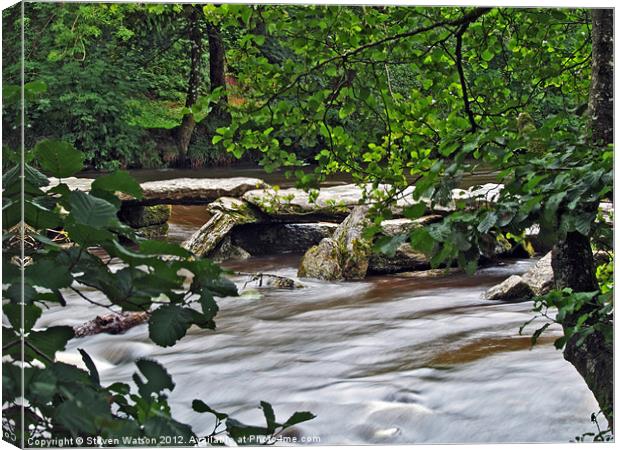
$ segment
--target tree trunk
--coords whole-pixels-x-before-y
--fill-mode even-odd
[[[195,104],[198,98],[199,90],[201,79],[202,39],[201,23],[202,15],[202,9],[198,6],[187,6],[188,14],[189,37],[191,48],[190,58],[191,58],[187,93],[185,106],[189,108]],[[182,122],[177,131],[177,139],[178,153],[177,164],[184,167],[187,163],[187,152],[196,123],[193,114],[189,113],[183,116]]]
[[[218,103],[213,106],[207,118],[208,126],[211,131],[220,126],[227,125],[230,121],[230,116],[227,110],[227,105],[228,101],[226,93],[225,64],[225,49],[223,40],[217,27],[211,24],[207,24],[207,32],[209,47],[209,70],[210,88],[211,92],[218,88],[222,88],[224,92]]]
[[[592,13],[592,75],[589,97],[589,111],[593,151],[612,143],[613,139],[613,9],[594,9]],[[572,364],[584,379],[593,394],[613,430],[613,346],[605,340],[601,332],[595,331],[586,338],[581,344],[577,346],[578,336],[574,336],[567,341],[564,351],[564,358]],[[568,287],[577,292],[590,292],[598,290],[590,238],[577,232],[571,232],[553,248],[552,263],[557,289]],[[584,309],[566,317],[562,325],[565,330],[574,326],[578,317],[588,311]],[[586,207],[595,210],[599,205],[593,204]]]
[[[588,109],[591,122],[593,145],[604,147],[613,142],[613,83],[614,79],[613,68],[613,9],[593,9],[592,14],[592,70]]]

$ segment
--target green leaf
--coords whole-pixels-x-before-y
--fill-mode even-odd
[[[70,197],[69,202],[71,206],[71,211],[70,216],[78,223],[91,226],[97,228],[102,228],[112,224],[117,219],[116,214],[117,210],[113,205],[106,201],[80,191],[72,191]]]
[[[64,350],[68,341],[74,337],[74,332],[72,327],[66,326],[54,326],[42,331],[31,331],[26,338],[26,342],[38,350],[38,352],[34,350],[27,345],[25,349],[25,356],[27,360],[37,359],[45,363],[49,363],[44,356],[37,353],[40,352],[50,360],[54,360],[56,352]]]
[[[426,213],[427,207],[425,203],[420,202],[410,206],[405,207],[403,211],[404,217],[412,220],[417,219],[421,217]]]
[[[314,419],[316,417],[313,413],[306,411],[298,411],[293,414],[285,423],[284,421],[283,427],[288,427],[307,421]]]
[[[481,55],[483,60],[488,62],[492,60],[493,59],[495,55],[494,54],[491,50],[487,49],[485,49]]]
[[[48,172],[52,176],[61,178],[71,176],[82,169],[84,156],[81,152],[76,149],[69,143],[61,140],[52,139],[41,141],[35,145],[34,152],[36,159],[44,171]]]
[[[39,204],[32,201],[26,200],[24,203],[24,218],[26,223],[36,230],[40,230],[48,228],[54,228],[61,225],[61,220],[58,214]]]
[[[139,199],[143,198],[143,192],[139,183],[126,171],[118,170],[110,174],[98,177],[91,185],[91,190],[101,190],[111,192],[113,193],[119,191],[133,196],[134,198]]]
[[[274,432],[276,428],[279,424],[275,421],[275,414],[272,405],[265,401],[261,401],[260,403],[267,425],[267,429],[270,434]]]
[[[411,245],[413,249],[418,250],[422,252],[427,255],[431,254],[434,248],[435,244],[434,240],[426,228],[420,227],[415,229],[411,232],[409,236]]]
[[[261,443],[256,438],[260,436],[267,436],[271,434],[267,428],[247,425],[229,417],[226,421],[227,431],[228,433],[238,445],[256,445]]]
[[[152,341],[158,345],[165,347],[171,346],[184,336],[192,322],[192,314],[190,310],[176,305],[163,305],[155,310],[151,315],[149,322],[149,335]]]
[[[201,400],[195,399],[192,403],[192,409],[197,412],[202,413],[210,413],[214,415],[219,420],[225,420],[228,416],[227,414],[219,412],[213,409]]]
[[[480,222],[477,227],[477,229],[481,234],[485,234],[489,232],[493,227],[496,223],[498,218],[496,213],[492,211],[487,211]]]
[[[150,398],[152,393],[160,394],[166,389],[171,391],[174,389],[175,385],[171,377],[163,366],[156,361],[145,359],[141,359],[136,362],[136,364],[142,375],[146,378],[146,382],[136,373],[133,378],[137,385],[140,395],[146,399]]]
[[[170,255],[177,256],[183,258],[187,258],[193,255],[189,251],[176,244],[164,241],[158,240],[144,240],[139,243],[140,252],[147,254],[162,255]]]
[[[24,315],[23,317],[24,333],[28,333],[32,328],[41,315],[42,311],[40,307],[30,304],[21,305],[14,303],[8,303],[3,306],[3,312],[7,317],[13,329],[18,330],[21,328],[21,324],[22,306]]]
[[[67,401],[62,402],[54,411],[54,420],[69,430],[74,435],[79,435],[83,434],[96,435],[98,430],[97,424],[102,420],[111,419],[110,406],[106,393],[97,392],[85,386],[78,386],[78,392],[74,397]]]
[[[202,310],[205,320],[212,320],[216,315],[219,310],[219,308],[216,302],[211,293],[208,289],[203,289],[200,296],[200,302]]]
[[[377,239],[373,246],[377,250],[382,253],[391,257],[395,255],[397,249],[407,240],[408,236],[403,234],[404,235],[388,236],[383,236]]]
[[[84,349],[78,348],[78,350],[82,357],[82,359],[88,370],[90,374],[90,377],[94,384],[99,385],[100,383],[100,379],[99,374],[95,365],[92,359]]]
[[[238,296],[237,286],[230,280],[226,278],[222,277],[217,278],[209,278],[200,280],[201,286],[208,289],[212,292],[219,295],[224,297],[229,296]]]
[[[109,231],[80,223],[76,223],[74,217],[69,217],[65,222],[65,230],[70,240],[85,247],[99,245],[104,242],[111,241],[115,236]]]
[[[153,438],[159,440],[163,437],[169,437],[177,440],[181,443],[189,443],[194,434],[190,426],[179,422],[169,417],[164,417],[160,415],[148,418],[144,424],[144,431],[147,437]]]
[[[25,277],[29,280],[31,285],[51,289],[59,289],[67,287],[71,285],[73,279],[68,267],[60,265],[56,260],[49,258],[35,260],[36,262],[26,267],[25,272]]]

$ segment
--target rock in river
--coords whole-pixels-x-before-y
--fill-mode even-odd
[[[369,260],[372,250],[372,243],[362,236],[364,228],[369,224],[367,216],[369,207],[365,206],[359,206],[354,208],[350,215],[337,227],[332,237],[323,239],[318,246],[312,247],[304,256],[301,262],[298,276],[330,280],[357,280],[365,278],[368,268]]]
[[[549,252],[535,264],[536,265],[522,276],[513,275],[499,284],[492,287],[486,292],[485,297],[490,300],[509,300],[526,299],[534,296],[543,295],[550,291],[554,284],[554,276],[551,261],[552,254]]]
[[[211,214],[211,219],[204,225],[186,241],[181,245],[185,248],[198,256],[209,256],[217,247],[235,226],[243,224],[258,222],[263,220],[259,213],[247,203],[243,200],[232,198],[222,197],[208,206],[208,209]]]

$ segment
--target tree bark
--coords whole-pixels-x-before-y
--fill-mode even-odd
[[[202,44],[202,32],[201,28],[202,16],[202,9],[198,6],[187,6],[188,15],[189,37],[191,47],[190,58],[190,67],[187,92],[185,106],[189,108],[193,106],[197,101],[201,82],[201,63],[203,51]],[[177,131],[177,141],[178,151],[177,164],[184,167],[187,163],[187,152],[196,123],[193,114],[189,113],[183,116],[182,122]]]
[[[592,11],[592,75],[589,97],[589,111],[593,152],[613,142],[613,9],[597,9]],[[564,351],[564,358],[572,364],[584,379],[594,395],[612,430],[613,424],[613,346],[605,340],[603,334],[595,330],[578,346],[579,336],[573,336],[567,341]],[[564,239],[554,247],[552,255],[552,264],[557,289],[570,288],[575,292],[592,292],[598,290],[590,238],[577,232],[569,232]],[[579,316],[592,310],[583,308],[574,314],[567,316],[562,325],[565,330],[574,327]],[[590,204],[585,208],[596,210],[598,204]]]
[[[219,100],[213,107],[207,117],[209,128],[211,130],[230,122],[230,116],[227,109],[227,105],[228,101],[226,93],[225,64],[225,46],[219,31],[215,25],[207,24],[207,31],[209,50],[209,72],[210,88],[211,92],[218,88],[222,88],[224,92],[222,96]]]
[[[593,9],[592,14],[592,70],[588,109],[591,122],[592,141],[594,145],[603,147],[613,142],[613,83],[614,79],[613,70],[613,9]]]

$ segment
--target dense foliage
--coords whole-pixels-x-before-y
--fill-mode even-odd
[[[143,195],[140,186],[127,172],[119,171],[97,178],[89,193],[71,190],[61,181],[82,169],[84,155],[67,142],[50,138],[39,142],[24,155],[26,161],[36,160],[43,173],[29,164],[15,163],[3,176],[3,311],[9,322],[3,328],[3,435],[14,443],[30,446],[57,446],[59,441],[71,445],[108,443],[114,445],[192,445],[227,441],[215,438],[223,434],[238,443],[272,442],[286,428],[314,417],[310,412],[298,412],[282,423],[276,422],[271,404],[261,402],[267,427],[249,426],[214,410],[198,399],[191,405],[196,412],[212,414],[216,424],[209,436],[196,436],[190,427],[173,419],[167,401],[167,391],[173,390],[174,384],[164,367],[154,361],[142,359],[136,362],[139,371],[133,377],[137,391],[125,383],[101,384],[96,366],[84,350],[79,349],[88,371],[57,360],[56,356],[74,336],[73,327],[64,326],[36,327],[44,309],[52,305],[67,306],[67,294],[77,295],[77,299],[97,306],[124,311],[150,311],[149,334],[151,340],[161,346],[172,346],[194,325],[204,329],[215,329],[214,318],[218,311],[215,296],[237,296],[236,286],[224,276],[223,270],[209,260],[195,258],[179,245],[141,238],[117,217],[121,202],[115,194],[123,193],[138,199]],[[25,87],[29,99],[45,91],[45,84],[40,83]],[[103,303],[92,298],[92,290],[102,293],[109,302]],[[18,153],[6,152],[13,161],[19,161]],[[61,179],[52,187],[47,175]],[[6,95],[4,101],[18,101],[14,95]],[[95,248],[104,249],[105,257],[95,252]],[[23,170],[23,190],[20,182]]]

